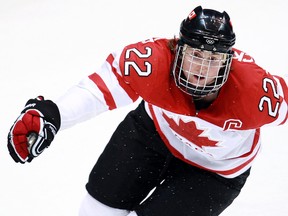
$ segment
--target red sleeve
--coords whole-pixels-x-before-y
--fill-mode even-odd
[[[259,128],[264,125],[279,125],[284,123],[287,119],[287,97],[288,91],[286,83],[281,77],[272,75],[257,65],[251,57],[244,53],[236,49],[237,54],[233,61],[229,78],[225,85],[222,88],[216,101],[208,108],[206,113],[203,113],[203,117],[210,121],[218,125],[225,125],[230,127],[233,122],[235,129],[238,127],[242,129],[250,129]]]
[[[174,61],[174,54],[170,49],[168,45],[169,39],[153,39],[127,46],[122,53],[120,59],[120,68],[124,79],[137,94],[147,102],[167,110],[177,113],[191,115],[195,113],[195,107],[191,105],[191,96],[183,93],[175,84],[174,78],[171,73],[171,68]]]
[[[161,92],[164,88],[169,89],[170,71],[171,64],[173,61],[170,50],[167,48],[168,40],[164,39],[152,39],[147,41],[141,42],[127,46],[123,51],[120,58],[120,68],[124,78],[125,82],[129,84],[131,88],[145,100],[149,102],[150,101],[158,101],[159,97],[156,92]]]

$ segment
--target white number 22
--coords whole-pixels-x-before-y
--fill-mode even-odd
[[[124,73],[126,76],[130,75],[130,67],[133,67],[138,75],[141,76],[149,76],[152,72],[152,66],[150,62],[146,61],[144,62],[145,68],[145,70],[141,70],[137,63],[133,61],[125,61],[125,69]],[[126,51],[125,58],[127,59],[130,57],[131,53],[132,52],[136,54],[139,58],[146,58],[150,57],[152,53],[152,49],[150,47],[146,47],[146,53],[142,53],[138,50],[135,48],[129,49]]]
[[[267,103],[268,110],[268,114],[273,117],[276,117],[277,114],[279,109],[280,102],[278,101],[277,101],[275,106],[273,107],[271,98],[267,96],[264,96],[260,99],[259,106],[260,111],[263,111],[264,109],[264,104]],[[279,95],[277,91],[276,87],[274,83],[271,79],[267,78],[266,77],[263,81],[263,89],[266,93],[270,90],[269,89],[268,87],[270,86],[273,93],[274,98],[279,99],[280,96]]]

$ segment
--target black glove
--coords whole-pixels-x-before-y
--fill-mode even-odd
[[[14,123],[10,130],[8,134],[8,149],[12,158],[17,162],[23,163],[32,161],[32,159],[42,153],[44,149],[48,147],[53,140],[60,127],[60,114],[58,108],[56,104],[50,100],[44,100],[43,96],[39,96],[35,99],[30,99],[26,104],[24,109],[21,114]]]

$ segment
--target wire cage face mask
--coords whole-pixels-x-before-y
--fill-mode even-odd
[[[186,93],[192,96],[199,97],[203,97],[216,92],[222,87],[227,80],[229,73],[233,55],[228,53],[223,53],[208,51],[197,49],[191,47],[186,44],[182,45],[178,45],[176,53],[172,72],[176,83],[179,88]]]

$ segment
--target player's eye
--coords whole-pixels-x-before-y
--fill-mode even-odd
[[[194,51],[193,56],[198,58],[202,58],[203,56],[201,52],[199,51]]]

